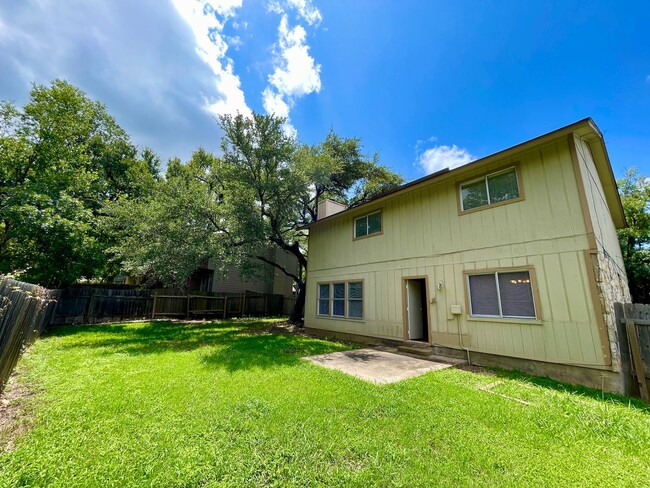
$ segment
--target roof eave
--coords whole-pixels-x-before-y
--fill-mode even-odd
[[[590,132],[595,133],[602,141],[602,135],[596,125],[591,118],[586,118],[558,129],[479,159],[470,163],[451,170],[447,168],[405,184],[359,205],[353,206],[343,211],[299,227],[299,229],[307,229],[324,222],[328,222],[367,206],[393,197],[398,193],[421,186],[441,177],[449,177],[458,175],[494,161],[525,150],[536,145],[541,144],[560,137],[566,136],[570,133],[586,134]]]
[[[590,147],[594,158],[594,163],[605,194],[605,198],[610,211],[611,216],[616,228],[621,229],[627,227],[625,215],[616,180],[606,147],[603,134],[593,120],[589,118],[591,132],[583,135],[578,134],[586,140]]]

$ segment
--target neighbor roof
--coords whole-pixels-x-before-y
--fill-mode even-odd
[[[354,212],[363,207],[391,198],[404,191],[425,185],[444,176],[449,177],[463,173],[494,161],[528,149],[535,146],[572,133],[584,138],[589,143],[593,153],[595,165],[605,193],[605,197],[611,213],[616,228],[626,227],[624,212],[602,134],[592,118],[588,117],[566,126],[482,158],[460,167],[450,170],[446,168],[442,170],[415,180],[388,191],[360,204],[350,207],[343,211],[305,225],[301,228],[309,228]]]

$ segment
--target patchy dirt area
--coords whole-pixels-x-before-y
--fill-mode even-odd
[[[266,327],[253,327],[242,329],[241,333],[252,335],[281,334],[289,334],[307,337],[312,337],[304,331],[304,329],[296,325],[291,324],[287,322],[272,323]]]
[[[497,372],[487,369],[480,366],[470,365],[465,364],[458,366],[458,370],[459,369],[473,373],[488,376],[497,376]]]
[[[32,411],[29,404],[29,399],[35,395],[35,392],[30,390],[22,383],[18,380],[18,375],[14,374],[10,378],[5,386],[4,390],[0,396],[0,454],[12,451],[15,447],[15,442],[18,437],[29,430],[32,425]]]

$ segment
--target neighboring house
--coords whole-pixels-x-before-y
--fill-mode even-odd
[[[469,358],[473,363],[515,369],[611,391],[624,392],[624,381],[613,303],[631,300],[616,230],[627,225],[602,135],[591,119],[586,119],[450,171],[445,170],[406,184],[367,203],[330,215],[322,215],[309,226],[309,260],[305,322],[307,329],[325,335],[371,342],[428,346],[437,354]]]
[[[266,279],[244,279],[236,267],[229,268],[226,276],[222,278],[215,276],[214,267],[207,261],[201,265],[188,280],[188,290],[233,294],[249,293],[268,294],[275,294],[287,297],[293,297],[295,293],[293,280],[278,269],[267,264],[263,265],[267,275]],[[296,257],[280,250],[268,250],[266,257],[296,275],[300,274],[298,261]]]

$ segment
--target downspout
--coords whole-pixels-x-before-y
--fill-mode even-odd
[[[465,347],[463,344],[462,333],[460,321],[460,314],[456,314],[455,317],[456,317],[458,333],[459,337],[459,343],[461,348],[466,351],[467,355],[467,358],[468,366],[471,366],[471,364],[470,349]]]

